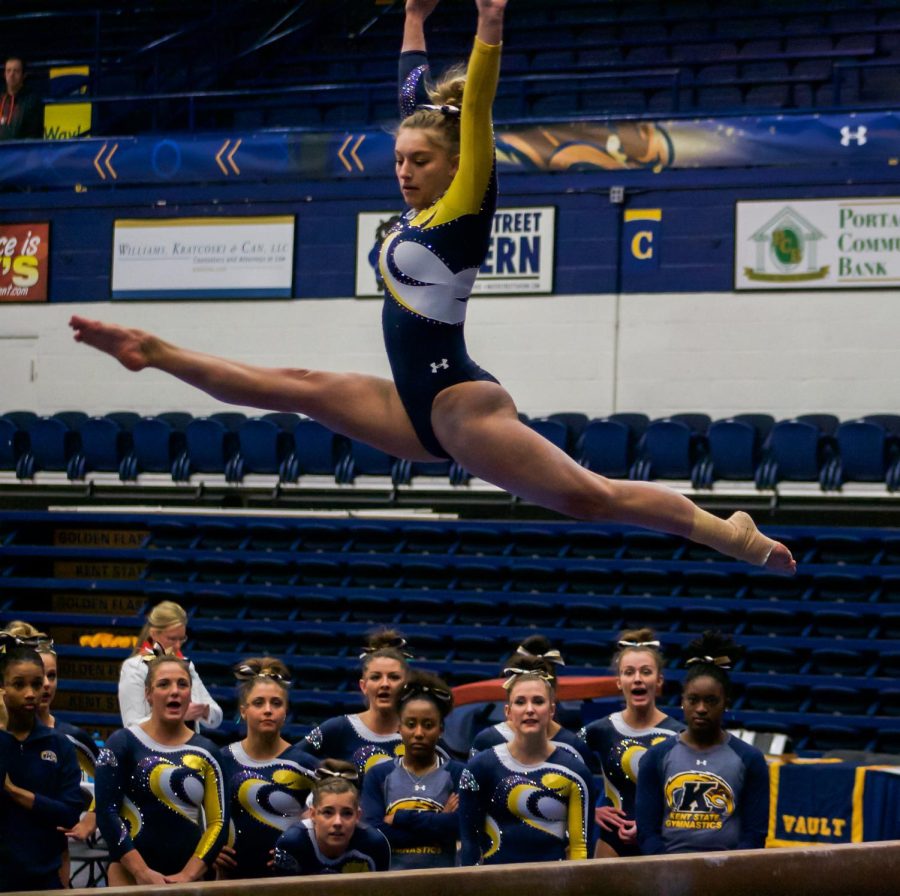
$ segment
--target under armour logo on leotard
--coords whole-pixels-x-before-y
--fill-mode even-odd
[[[440,363],[432,362],[430,365],[432,373],[437,373],[439,369],[449,369],[448,359],[443,358]]]

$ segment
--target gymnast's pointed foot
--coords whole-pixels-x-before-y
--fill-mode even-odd
[[[786,546],[762,534],[751,517],[746,512],[737,511],[726,521],[736,529],[737,537],[734,556],[778,574],[793,575],[796,571],[796,563]]]
[[[115,324],[110,324],[73,315],[68,324],[73,329],[75,340],[109,354],[130,371],[139,371],[149,366],[148,347],[152,337],[144,331],[128,328]]]

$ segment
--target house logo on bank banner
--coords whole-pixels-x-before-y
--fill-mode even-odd
[[[817,267],[817,244],[825,235],[790,206],[785,206],[748,239],[755,244],[755,266],[744,268],[744,275],[748,280],[786,283],[821,280],[829,275],[829,265]]]

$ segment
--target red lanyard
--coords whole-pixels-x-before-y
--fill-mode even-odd
[[[0,102],[0,125],[11,124],[15,109],[15,95],[9,94],[5,94]],[[6,102],[8,98],[10,101],[10,106],[8,116],[6,112]]]

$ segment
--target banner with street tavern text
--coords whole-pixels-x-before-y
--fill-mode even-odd
[[[23,223],[19,224],[1,223],[0,228],[0,302],[46,302],[48,295],[49,223]]]
[[[741,201],[736,202],[734,287],[738,290],[785,290],[833,288],[883,288],[900,286],[900,197],[861,197],[855,198],[808,200]]]
[[[552,294],[555,257],[555,206],[521,208],[500,208],[495,213],[491,240],[486,258],[477,276],[472,294],[509,295]],[[380,246],[400,217],[397,212],[360,212],[357,217],[356,297],[381,297],[384,287],[378,267]]]
[[[159,219],[117,219],[114,226],[112,273],[112,299],[174,299],[276,298],[292,296],[294,233],[294,216],[255,216],[251,217]]]

